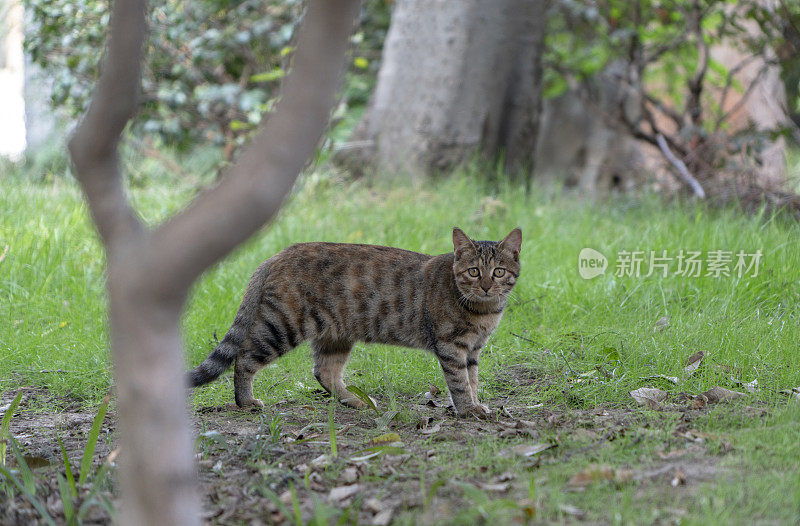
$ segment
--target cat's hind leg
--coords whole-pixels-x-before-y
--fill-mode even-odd
[[[365,403],[347,390],[343,380],[343,372],[353,345],[350,341],[333,341],[321,339],[311,341],[311,346],[314,352],[314,361],[313,374],[324,389],[336,397],[345,405],[359,409],[366,407]]]
[[[250,406],[263,407],[264,403],[260,400],[254,397],[253,390],[253,379],[255,375],[265,365],[250,353],[240,352],[236,358],[234,369],[234,392],[236,405],[243,408]]]
[[[302,339],[294,328],[284,319],[278,315],[276,309],[263,305],[259,312],[259,316],[238,353],[234,368],[234,387],[236,404],[240,407],[254,406],[263,407],[264,403],[253,396],[253,378],[258,371],[285,354],[298,345]]]

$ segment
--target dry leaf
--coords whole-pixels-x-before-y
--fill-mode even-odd
[[[559,505],[559,510],[563,513],[567,515],[573,516],[579,519],[585,517],[586,513],[585,511],[572,505],[564,504]]]
[[[669,325],[669,320],[670,320],[669,316],[663,316],[656,321],[654,327],[654,332],[657,332],[662,330],[668,327]]]
[[[514,456],[531,457],[548,449],[555,447],[555,444],[549,443],[539,443],[535,444],[521,444],[504,450],[499,453],[499,455],[505,457]]]
[[[603,465],[591,464],[588,468],[574,475],[568,482],[568,486],[575,488],[584,488],[595,483],[595,482],[614,479],[615,473],[614,469],[607,465]]]
[[[732,400],[733,399],[740,398],[746,396],[744,393],[733,391],[723,388],[717,386],[701,394],[706,397],[709,403],[713,403]]]
[[[432,426],[428,427],[425,427],[421,429],[420,433],[424,435],[429,435],[434,434],[440,431],[441,429],[441,423],[437,423]]]
[[[476,484],[479,488],[485,490],[483,491],[503,492],[507,491],[511,488],[511,484],[509,482],[491,483],[487,483],[477,482]]]
[[[679,449],[666,452],[662,452],[664,451],[657,452],[658,457],[662,459],[669,459],[683,456],[688,453],[688,449]]]
[[[662,379],[676,385],[679,383],[679,379],[677,377],[662,375],[664,374],[655,375],[641,378],[644,381]]]
[[[684,473],[679,467],[675,472],[673,477],[671,481],[671,487],[675,488],[680,485],[686,485],[686,478]]]
[[[341,477],[342,481],[348,484],[351,484],[357,481],[359,477],[359,473],[356,467],[350,466],[352,467],[345,468],[342,473]]]
[[[684,369],[684,371],[688,376],[694,374],[699,368],[702,364],[705,354],[702,350],[694,354],[689,357],[686,362]]]
[[[343,501],[362,491],[359,484],[351,484],[353,485],[348,485],[336,487],[331,490],[328,497],[329,501],[334,503]]]
[[[429,394],[428,393],[433,396],[437,396],[441,394],[441,389],[437,386],[431,383],[429,383],[429,391],[425,394]]]
[[[623,484],[629,482],[634,479],[634,471],[627,469],[620,469],[616,470],[607,465],[591,464],[589,467],[573,476],[568,483],[568,486],[572,488],[584,488],[597,482],[604,481],[613,481],[618,484]]]
[[[391,509],[385,509],[375,515],[372,519],[371,524],[374,526],[385,526],[390,525],[394,510],[390,508]]]
[[[650,408],[655,409],[659,407],[660,403],[665,400],[668,393],[660,389],[648,387],[643,387],[630,392],[630,394],[638,404],[645,405]]]
[[[701,409],[705,408],[709,401],[707,397],[703,395],[699,395],[692,398],[691,405],[692,409]]]

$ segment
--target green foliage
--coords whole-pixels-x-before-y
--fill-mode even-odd
[[[796,0],[782,1],[780,14],[771,4],[755,0],[637,0],[633,2],[622,0],[561,0],[552,11],[547,37],[545,92],[547,96],[557,96],[569,87],[578,88],[584,99],[599,107],[601,115],[613,125],[626,131],[634,138],[658,145],[660,135],[677,156],[685,162],[689,172],[700,180],[709,180],[721,174],[755,175],[762,163],[761,154],[777,133],[789,134],[793,128],[780,124],[773,130],[758,130],[734,121],[756,85],[775,64],[775,50],[800,45],[794,20],[799,18],[800,4]],[[736,76],[748,67],[747,82],[741,82]],[[723,50],[727,58],[718,60],[714,50]],[[787,56],[782,65],[791,68],[793,59]]]
[[[103,421],[105,417],[110,399],[108,395],[101,405],[94,419],[93,424],[90,430],[81,463],[79,477],[79,485],[85,483],[91,471],[93,457],[97,441],[99,436]]]
[[[203,0],[196,2],[166,0],[151,5],[148,15],[150,30],[146,46],[142,91],[143,106],[133,125],[139,133],[159,136],[169,143],[188,146],[199,140],[221,144],[234,140],[240,143],[272,108],[278,95],[279,82],[290,66],[295,26],[301,15],[303,3],[299,0],[275,0],[264,2],[252,0]],[[25,7],[31,14],[31,24],[26,35],[25,46],[35,62],[53,79],[53,103],[75,117],[81,115],[87,107],[98,72],[100,54],[109,22],[109,4],[107,0],[24,0]],[[347,97],[357,104],[365,103],[375,72],[383,36],[388,26],[389,6],[387,1],[369,3],[363,10],[361,30],[355,36],[355,63],[348,77]]]
[[[10,423],[13,415],[20,404],[23,392],[21,390],[11,402],[5,412],[1,423],[0,424],[0,465],[5,465],[8,443],[11,438],[10,431]]]

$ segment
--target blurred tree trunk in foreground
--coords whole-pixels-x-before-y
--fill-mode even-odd
[[[541,106],[541,62],[545,24],[546,1],[538,0],[518,0],[430,2],[426,0],[401,0],[396,4],[385,44],[377,85],[367,110],[348,143],[337,153],[337,160],[357,173],[369,166],[381,174],[427,174],[452,167],[478,151],[491,159],[503,156],[507,167],[528,177],[532,168]]]
[[[154,229],[147,228],[139,219],[124,191],[117,150],[122,132],[137,110],[141,79],[142,46],[147,28],[145,0],[115,0],[112,5],[111,27],[101,75],[87,113],[69,143],[76,176],[83,189],[94,220],[107,252],[111,335],[121,443],[120,478],[122,505],[119,522],[126,525],[192,525],[200,523],[200,507],[193,456],[193,444],[186,404],[186,391],[179,321],[190,286],[204,270],[222,258],[274,216],[301,169],[313,153],[329,117],[350,34],[359,6],[358,0],[312,0],[305,15],[293,61],[293,67],[282,88],[283,96],[274,112],[236,163],[227,169],[219,185],[200,194],[188,207]]]

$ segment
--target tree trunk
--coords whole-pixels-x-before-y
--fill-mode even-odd
[[[471,0],[453,1],[401,0],[396,4],[385,45],[377,85],[367,112],[357,127],[350,142],[336,157],[348,166],[358,170],[360,163],[368,163],[384,174],[427,174],[452,167],[478,151],[491,158],[503,155],[509,168],[531,170],[541,103],[541,61],[545,22],[545,2],[541,0]]]
[[[219,185],[200,194],[191,205],[151,231],[141,223],[124,193],[117,152],[120,135],[136,111],[141,71],[142,45],[146,31],[146,0],[114,0],[108,47],[95,94],[88,110],[69,143],[76,176],[83,189],[95,223],[107,251],[111,334],[121,443],[120,476],[122,507],[119,519],[122,525],[199,525],[200,510],[193,456],[193,444],[186,402],[186,389],[179,320],[191,284],[206,270],[273,217],[304,164],[308,161],[328,120],[348,40],[359,5],[358,0],[312,0],[305,15],[291,69],[283,85],[281,99],[273,113],[234,166],[228,168]]]

